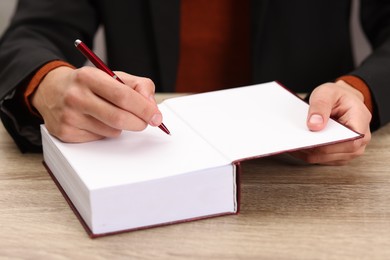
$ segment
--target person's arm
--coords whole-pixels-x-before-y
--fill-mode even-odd
[[[20,0],[10,24],[0,41],[0,115],[4,125],[22,152],[34,151],[41,151],[39,125],[43,121],[31,115],[25,105],[24,98],[24,91],[29,82],[37,71],[47,63],[56,60],[62,60],[77,67],[84,65],[85,59],[74,49],[73,42],[76,38],[81,38],[90,46],[99,22],[93,2],[86,0],[72,0],[68,1],[50,0],[38,0],[34,1]]]
[[[373,51],[355,70],[334,83],[326,83],[316,88],[310,96],[310,106],[307,123],[309,130],[318,131],[326,127],[327,119],[331,116],[358,132],[364,134],[364,138],[354,141],[297,152],[292,154],[310,163],[334,165],[346,164],[355,158],[363,154],[371,138],[371,132],[386,124],[390,121],[390,103],[388,99],[390,95],[390,76],[389,72],[390,64],[390,2],[375,0],[363,0],[360,4],[362,26],[372,46]]]

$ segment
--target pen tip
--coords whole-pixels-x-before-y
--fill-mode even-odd
[[[160,126],[159,124],[159,128],[166,133],[166,134],[171,135],[171,134],[167,127],[166,127],[162,122]]]

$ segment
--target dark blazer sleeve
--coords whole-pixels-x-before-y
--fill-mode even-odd
[[[357,69],[353,72],[351,74],[359,77],[365,81],[371,90],[375,105],[376,110],[374,114],[378,118],[373,118],[374,124],[372,129],[375,129],[386,124],[390,121],[390,52],[390,1],[372,0],[362,0],[361,2],[360,15],[362,27],[366,35],[372,46],[373,50],[372,54],[367,57]]]
[[[99,18],[98,13],[93,5],[93,1],[83,0],[20,0],[9,26],[0,41],[0,114],[4,125],[22,151],[40,151],[40,145],[39,120],[33,120],[23,106],[20,95],[23,95],[23,87],[36,70],[48,62],[55,60],[63,60],[80,67],[86,60],[75,50],[73,43],[75,39],[81,39],[91,46],[93,41],[93,37],[99,24]]]

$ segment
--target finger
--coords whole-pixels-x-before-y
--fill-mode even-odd
[[[357,132],[362,134],[369,135],[370,133],[370,123],[372,115],[371,114],[368,110],[364,104],[358,104],[351,106],[349,111],[338,118],[337,120],[344,125],[347,126]]]
[[[291,155],[304,161],[311,164],[335,165],[342,165],[363,154],[365,150],[366,146],[362,146],[357,150],[352,153],[347,152],[345,153],[339,152],[341,153],[331,153],[327,154],[319,152],[315,150],[310,149],[297,151],[289,153],[291,154]]]
[[[59,139],[63,141],[63,142],[74,143],[81,143],[94,141],[104,139],[105,137],[90,132],[86,130],[76,128],[72,128],[66,133],[61,133],[62,138]]]
[[[102,106],[97,103],[99,102],[91,103],[85,111],[85,112],[103,123],[113,128],[121,130],[139,131],[145,129],[147,125],[147,123],[138,117],[133,114],[107,103],[107,104]]]
[[[155,91],[155,87],[154,83],[151,79],[143,77],[139,77],[135,76],[122,72],[115,72],[125,83],[127,85],[131,87],[136,91],[149,100],[156,104],[154,97]]]
[[[141,129],[139,123],[142,121],[134,120],[132,115],[140,119],[145,123],[147,123],[153,126],[159,126],[162,122],[162,115],[157,106],[155,102],[151,102],[151,99],[146,98],[136,91],[122,84],[120,85],[113,85],[111,89],[107,88],[104,94],[101,94],[103,98],[107,100],[116,106],[125,111],[131,114],[127,116],[127,121],[125,122],[139,122],[137,125],[137,129]],[[122,111],[119,114],[115,115],[111,113],[114,117],[117,116],[122,119],[126,118]],[[96,91],[102,93],[99,87]],[[116,119],[115,121],[119,123]]]
[[[329,158],[325,158],[324,156],[318,157],[316,157],[306,152],[302,151],[295,151],[293,152],[289,152],[290,155],[298,159],[310,164],[316,164],[327,165],[332,162]],[[343,161],[339,158],[337,158],[338,161]]]
[[[93,133],[92,133],[86,130],[75,128],[74,128],[67,134],[62,135],[65,136],[62,140],[63,142],[74,143],[81,143],[94,141],[103,139],[106,137]]]
[[[98,136],[107,137],[117,137],[122,133],[121,129],[114,128],[91,116],[87,115],[82,115],[83,118],[76,124],[75,124],[79,129],[87,131],[94,134]]]
[[[329,145],[308,149],[307,150],[312,152],[313,153],[322,154],[326,154],[347,153],[353,153],[359,150],[361,147],[366,145],[368,143],[362,138],[359,139],[345,142]]]
[[[75,80],[84,85],[89,86],[90,90],[98,96],[108,101],[116,106],[133,114],[145,122],[155,126],[161,124],[162,118],[161,113],[156,106],[143,96],[132,88],[127,86],[108,76],[103,72],[99,70],[95,70],[91,74],[91,68],[85,68],[77,70]]]
[[[77,129],[85,131],[83,132],[79,132],[83,134],[82,140],[88,134],[85,132],[89,132],[88,136],[91,136],[87,139],[100,139],[104,137],[116,137],[120,135],[121,131],[117,129],[111,127],[88,115],[83,114],[78,111],[67,109],[59,116],[53,121],[47,123],[46,125],[51,125],[47,128],[50,130],[53,129],[53,132],[57,132],[57,136],[61,137],[61,140],[65,139],[69,141],[69,140],[80,141],[74,138],[77,136],[67,136],[71,134],[68,133],[69,129],[72,129],[73,134]]]
[[[105,137],[100,135],[69,125],[62,124],[60,127],[54,126],[49,124],[45,124],[49,132],[63,142],[74,143],[88,142],[102,139]]]
[[[82,97],[78,96],[74,97],[72,102],[76,110],[82,114],[87,115],[95,119],[97,121],[88,120],[83,125],[82,121],[84,120],[79,120],[83,128],[93,132],[97,132],[93,130],[101,125],[106,125],[106,127],[102,128],[102,135],[107,136],[103,133],[107,131],[109,137],[111,131],[115,131],[112,129],[120,130],[124,130],[139,131],[145,129],[147,125],[145,121],[133,114],[128,111],[124,110],[101,98],[97,96],[92,93],[88,93]],[[100,124],[97,122],[99,120]]]
[[[155,86],[153,81],[151,79],[143,77],[139,77],[131,75],[126,73],[121,72],[117,72],[124,78],[122,79],[125,83],[125,84],[129,86],[142,96],[146,98],[146,101],[151,102],[152,106],[148,106],[151,108],[154,108],[155,113],[154,113],[149,121],[147,121],[150,125],[155,126],[159,126],[162,122],[162,115],[160,111],[158,109],[156,101],[154,97],[155,90]],[[140,102],[144,103],[145,101],[141,98]]]
[[[332,110],[336,103],[338,99],[337,91],[334,91],[334,89],[330,83],[325,83],[315,89],[312,93],[310,97],[309,104],[309,108],[307,120],[307,124],[308,128],[312,131],[318,131],[323,129],[326,125],[331,114]]]

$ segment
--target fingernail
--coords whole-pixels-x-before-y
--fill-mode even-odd
[[[318,125],[319,124],[323,124],[323,117],[317,114],[314,114],[310,117],[309,122],[309,123]]]
[[[160,114],[154,114],[149,123],[152,126],[159,126],[161,123],[162,119],[162,115]]]

